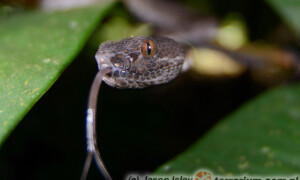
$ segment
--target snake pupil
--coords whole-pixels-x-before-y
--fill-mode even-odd
[[[147,42],[147,51],[148,55],[151,55],[152,49],[152,48],[149,42]]]
[[[141,52],[144,57],[149,58],[154,56],[156,52],[156,47],[155,43],[151,40],[148,39],[146,40],[142,43],[141,50]]]

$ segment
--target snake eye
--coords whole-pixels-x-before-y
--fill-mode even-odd
[[[156,53],[156,47],[155,43],[151,40],[145,40],[142,45],[141,50],[142,55],[145,57],[150,58],[148,57],[153,57]]]

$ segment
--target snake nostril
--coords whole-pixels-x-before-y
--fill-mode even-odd
[[[112,71],[111,71],[106,74],[108,77],[112,77]]]

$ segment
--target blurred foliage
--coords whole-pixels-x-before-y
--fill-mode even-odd
[[[267,2],[277,10],[282,17],[284,21],[290,25],[292,29],[294,29],[298,36],[299,38],[300,30],[300,1],[294,0],[284,0],[286,1],[280,0],[267,0]]]
[[[239,76],[245,71],[245,67],[231,58],[231,57],[226,54],[216,50],[205,48],[194,48],[187,53],[187,57],[191,59],[193,63],[192,68],[197,74],[204,75],[207,77],[224,78],[229,77],[235,77]]]
[[[89,36],[100,20],[106,13],[113,3],[104,3],[89,8],[66,11],[59,11],[48,13],[40,11],[26,11],[15,13],[0,15],[0,110],[0,146],[4,141],[5,137],[9,134],[41,96],[45,93],[74,58],[82,48]]]
[[[290,85],[273,90],[262,94],[258,97],[242,106],[234,113],[230,115],[218,124],[208,133],[191,147],[183,153],[179,155],[156,170],[155,174],[188,173],[192,174],[201,168],[208,169],[217,174],[232,175],[250,174],[255,175],[290,175],[300,173],[299,153],[300,147],[300,129],[300,85]]]
[[[242,16],[238,14],[232,13],[227,16],[223,21],[219,30],[217,34],[216,40],[217,40],[219,44],[229,49],[233,49],[234,50],[239,48],[244,45],[248,42],[247,31],[245,20],[243,20]]]
[[[37,3],[40,1],[38,0],[2,0],[0,3],[0,4],[3,3],[1,4],[11,5],[17,7],[26,7],[31,8],[37,6]]]
[[[257,175],[292,175],[300,172],[300,166],[299,162],[300,156],[299,152],[300,148],[300,132],[299,128],[300,124],[300,84],[293,84],[295,85],[284,86],[262,94],[258,97],[243,106],[216,125],[213,129],[197,142],[183,153],[166,163],[155,171],[155,174],[187,173],[192,174],[201,168],[208,169],[217,174],[234,175],[248,174]],[[300,2],[291,0],[288,1],[274,0],[267,1],[279,11],[285,21],[297,32],[299,38],[300,30],[299,22],[300,16]]]
[[[121,16],[114,16],[114,17],[110,19],[94,33],[92,37],[91,36],[92,41],[89,41],[92,46],[94,47],[98,47],[100,42],[109,41],[118,41],[118,40],[130,37],[136,36],[140,36],[142,35],[147,36],[152,34],[150,24],[133,24],[131,23],[126,19]]]

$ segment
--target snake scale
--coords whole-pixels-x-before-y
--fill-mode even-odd
[[[181,71],[184,61],[184,49],[175,41],[169,38],[163,37],[152,37],[140,36],[138,37],[129,38],[114,42],[105,42],[100,45],[95,57],[98,64],[99,71],[94,79],[90,92],[88,104],[86,123],[87,156],[83,172],[81,178],[83,180],[86,178],[92,159],[95,159],[96,164],[105,180],[110,180],[112,179],[103,163],[97,146],[96,127],[96,110],[98,93],[102,80],[112,87],[121,88],[140,88],[167,83],[174,79]]]

